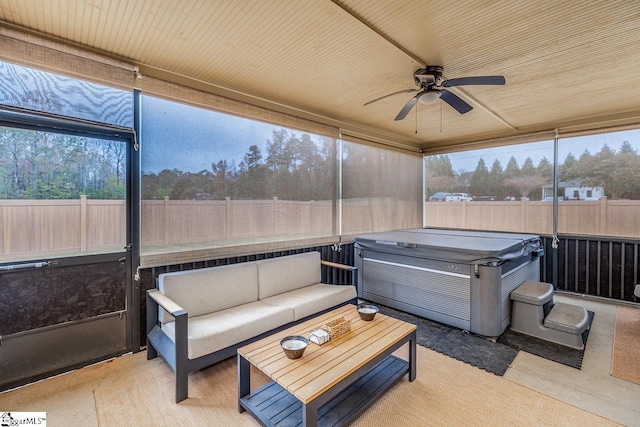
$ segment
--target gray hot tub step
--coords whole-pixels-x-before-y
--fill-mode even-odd
[[[551,311],[544,320],[544,325],[545,327],[573,334],[581,334],[588,328],[588,312],[584,307],[561,303],[555,303]]]
[[[511,293],[512,306],[511,321],[511,329],[517,332],[536,337],[562,345],[582,350],[584,346],[581,334],[588,328],[589,322],[588,312],[584,307],[561,303],[553,303],[553,286],[547,283],[530,281],[526,281]]]
[[[534,305],[543,305],[551,301],[553,297],[554,290],[552,285],[548,283],[527,280],[510,294],[510,298],[514,301],[518,301]]]

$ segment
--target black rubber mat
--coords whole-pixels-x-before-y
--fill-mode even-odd
[[[499,337],[495,340],[461,330],[457,328],[378,304],[372,303],[379,307],[381,313],[417,325],[417,344],[433,350],[500,376],[504,374],[513,361],[519,350],[527,352],[577,369],[581,369],[584,351],[575,349],[512,331],[508,329]],[[594,318],[594,312],[589,311],[589,327],[583,334],[583,341],[586,346],[590,328]]]
[[[585,349],[579,350],[533,337],[509,330],[509,329],[498,338],[498,343],[542,357],[580,370],[582,363],[590,329],[595,313],[588,310],[589,320],[589,327],[583,332],[582,337]]]
[[[418,344],[443,354],[500,376],[504,375],[518,352],[517,348],[494,342],[487,338],[466,332],[457,328],[446,325],[375,303],[379,308],[381,313],[417,325],[417,344]]]

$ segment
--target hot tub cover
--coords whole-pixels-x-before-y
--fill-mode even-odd
[[[362,249],[414,257],[466,264],[487,265],[493,265],[536,253],[541,249],[541,239],[538,235],[509,233],[439,229],[406,229],[355,236],[355,245]]]

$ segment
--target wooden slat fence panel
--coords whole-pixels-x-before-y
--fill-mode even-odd
[[[531,201],[510,202],[482,201],[471,202],[425,202],[425,212],[428,226],[432,227],[521,232],[544,235],[553,233],[553,206],[551,202]],[[558,206],[558,233],[600,236],[625,237],[640,237],[640,200],[609,200],[602,198],[599,202],[577,201],[561,201]]]
[[[173,245],[188,245],[194,243],[222,243],[226,245],[273,238],[280,236],[305,238],[331,235],[333,231],[332,201],[293,201],[274,199],[262,200],[178,201],[180,200],[144,200],[141,204],[141,240],[144,248],[160,248]],[[84,198],[80,200],[0,200],[0,259],[11,260],[26,256],[41,256],[63,252],[86,252],[117,249],[125,245],[126,208],[124,200],[88,200]],[[426,202],[424,207],[428,226],[450,228],[523,232],[545,235],[552,235],[552,203],[538,201],[494,202]],[[603,199],[599,202],[565,201],[559,203],[558,233],[629,238],[640,238],[640,201]],[[419,226],[419,207],[413,202],[404,202],[389,198],[345,199],[342,204],[343,234],[348,235]]]

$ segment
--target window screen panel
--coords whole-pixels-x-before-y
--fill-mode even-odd
[[[553,141],[546,140],[537,142],[477,149],[425,157],[425,226],[433,227],[545,234],[551,234],[553,230],[553,205],[544,199],[553,188],[553,166],[554,158]]]
[[[208,259],[218,256],[313,244],[335,240],[335,139],[328,137],[144,95],[142,101],[141,158],[142,181],[141,238],[143,264],[148,265],[173,260]]]
[[[365,233],[407,228],[422,227],[422,157],[383,147],[365,144],[344,139],[342,146],[342,185],[341,214],[342,234],[346,236]]]
[[[10,106],[98,122],[128,127],[133,127],[133,99],[132,92],[87,81],[0,61],[0,104]]]
[[[595,236],[611,236],[627,238],[640,238],[640,130],[627,130],[572,137],[560,137],[558,144],[560,173],[558,185],[558,197],[562,200],[558,204],[558,232],[562,234],[571,234]]]

